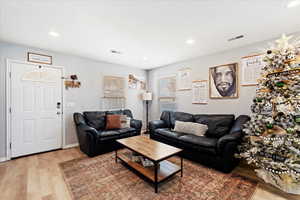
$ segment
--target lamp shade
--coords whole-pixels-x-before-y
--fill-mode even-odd
[[[143,92],[142,99],[145,101],[151,101],[152,99],[152,93],[150,92],[145,92],[144,94]]]

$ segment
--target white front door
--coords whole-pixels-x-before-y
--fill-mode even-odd
[[[10,81],[11,89],[10,93],[11,95],[11,157],[16,157],[41,152],[61,148],[62,146],[62,79],[62,70],[58,68],[54,68],[33,64],[15,62],[11,62],[10,68],[11,72],[11,77]]]

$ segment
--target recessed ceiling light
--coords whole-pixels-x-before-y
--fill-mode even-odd
[[[60,35],[60,34],[54,31],[50,31],[48,34],[51,36],[55,37],[59,37]]]
[[[143,60],[146,61],[149,59],[147,57],[143,57]]]
[[[195,43],[195,40],[191,39],[187,39],[189,40],[186,40],[186,44],[187,44],[191,45]]]
[[[290,8],[295,7],[300,5],[300,0],[292,0],[294,1],[290,1],[287,6],[287,8]]]

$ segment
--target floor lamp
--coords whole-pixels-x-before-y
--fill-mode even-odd
[[[149,133],[148,124],[148,109],[149,101],[152,101],[152,93],[147,91],[147,93],[146,91],[143,95],[143,101],[145,101],[146,105],[146,132],[144,133],[148,134]]]

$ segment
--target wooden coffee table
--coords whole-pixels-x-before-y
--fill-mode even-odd
[[[148,138],[144,136],[135,136],[133,137],[116,140],[116,141],[132,151],[137,153],[152,161],[154,163],[154,167],[145,167],[140,163],[132,161],[130,157],[123,153],[118,154],[118,150],[115,151],[115,156],[116,162],[119,160],[123,161],[129,168],[133,169],[142,175],[153,183],[155,187],[155,193],[159,192],[158,191],[158,185],[165,180],[169,178],[179,172],[181,172],[181,178],[183,175],[183,159],[184,158],[180,157],[181,163],[181,167],[171,162],[166,160],[167,159],[177,154],[183,150],[154,140]]]

